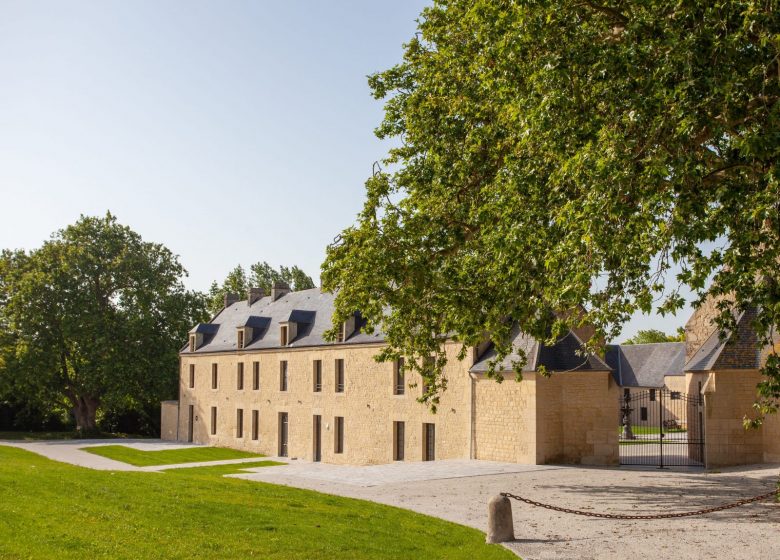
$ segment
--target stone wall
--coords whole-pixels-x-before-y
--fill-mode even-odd
[[[764,429],[746,430],[743,426],[743,417],[752,413],[752,405],[756,398],[756,385],[762,379],[758,370],[735,370],[711,372],[703,389],[705,400],[705,441],[706,467],[711,468],[735,465],[759,463],[764,462]]]
[[[548,377],[536,376],[536,386],[537,464],[562,463],[600,465],[610,465],[619,463],[618,442],[619,395],[620,389],[609,372],[568,372],[555,374]]]
[[[481,375],[474,376],[474,407],[475,411],[474,432],[474,450],[473,457],[477,459],[532,464],[537,463],[536,444],[536,374],[524,374],[524,380],[516,382],[514,373],[505,373],[501,383]]]
[[[423,459],[423,423],[435,424],[436,459],[468,458],[469,453],[470,395],[468,368],[471,364],[455,359],[459,346],[449,343],[447,350],[449,362],[444,371],[449,383],[447,391],[442,395],[437,415],[416,400],[423,393],[418,374],[407,374],[407,384],[417,382],[417,387],[406,387],[404,395],[394,396],[394,363],[377,363],[374,358],[380,349],[379,345],[343,346],[336,345],[315,348],[283,349],[183,356],[181,361],[179,439],[183,441],[188,431],[188,409],[193,406],[193,442],[250,450],[273,456],[279,453],[279,413],[288,413],[288,454],[289,458],[314,459],[314,415],[321,415],[321,458],[324,462],[346,464],[373,464],[393,462],[393,421],[405,421],[405,460],[414,461]],[[335,420],[336,416],[344,418],[344,453],[335,453]],[[338,358],[344,360],[345,384],[344,393],[335,393],[335,362]],[[322,360],[322,392],[313,392],[313,360]],[[288,365],[288,391],[280,391],[280,363],[284,359]],[[259,413],[259,438],[252,440],[252,413],[255,409]],[[260,389],[253,390],[253,364],[257,360],[260,365]],[[217,407],[217,434],[210,434],[210,407]],[[237,363],[244,362],[244,389],[237,389]],[[218,389],[211,389],[212,364],[217,364]],[[189,388],[189,364],[195,364],[195,388]],[[243,410],[243,434],[237,435],[237,412]]]
[[[162,440],[171,441],[176,441],[178,438],[178,417],[179,413],[178,406],[178,401],[163,401],[161,404],[161,432],[160,436]]]

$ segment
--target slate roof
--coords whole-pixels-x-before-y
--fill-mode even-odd
[[[660,343],[616,345],[609,347],[606,353],[606,361],[613,369],[613,374],[618,384],[623,387],[650,387],[659,388],[664,386],[664,376],[684,376],[684,370],[686,350],[684,342],[664,342]]]
[[[726,330],[724,338],[720,336],[720,330],[716,329],[685,365],[685,371],[695,372],[715,370],[742,369],[756,369],[760,367],[761,358],[757,335],[752,327],[751,323],[755,316],[755,310],[749,310],[740,313],[736,320],[736,328],[734,332]]]
[[[531,372],[539,370],[539,366],[544,366],[549,372],[580,371],[608,371],[612,368],[597,356],[592,354],[585,357],[577,353],[583,342],[571,331],[562,337],[553,345],[547,345],[538,341],[514,327],[511,334],[513,348],[521,349],[525,352],[527,360],[522,368],[522,372]],[[496,358],[495,348],[491,345],[474,364],[469,371],[473,373],[484,373],[488,371],[490,361]],[[512,363],[518,361],[520,357],[517,352],[513,352],[504,358],[496,367],[496,372],[513,372]]]
[[[299,347],[320,346],[333,343],[323,338],[323,333],[332,327],[331,320],[334,309],[334,295],[321,292],[318,287],[312,289],[289,293],[274,301],[268,296],[262,298],[249,305],[246,300],[234,303],[222,310],[208,325],[207,332],[202,331],[202,325],[198,326],[204,334],[204,343],[193,353],[197,354],[238,350],[236,328],[243,326],[250,326],[261,331],[254,334],[253,340],[244,347],[249,350],[280,347],[280,323],[290,320],[298,321],[297,336],[287,347]],[[356,332],[342,344],[383,343],[382,333],[366,334],[360,331],[363,322],[359,322]],[[189,348],[185,347],[181,354],[190,354]]]

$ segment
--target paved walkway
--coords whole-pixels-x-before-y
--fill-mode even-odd
[[[612,513],[638,514],[693,510],[732,501],[770,491],[777,481],[780,465],[725,469],[721,472],[679,471],[642,468],[596,468],[519,465],[470,461],[438,461],[430,463],[405,463],[367,467],[352,467],[294,462],[287,466],[256,469],[250,474],[229,475],[238,478],[294,486],[406,508],[485,530],[488,499],[504,490],[534,499],[578,509]],[[571,559],[678,559],[727,558],[731,560],[766,560],[778,558],[780,504],[758,503],[701,517],[647,521],[620,521],[568,515],[513,502],[516,541],[507,546],[526,560]]]
[[[168,449],[180,449],[197,447],[197,445],[172,442],[150,439],[101,439],[75,440],[32,441],[0,440],[0,444],[20,448],[37,453],[53,460],[98,470],[155,472],[179,468],[186,468],[255,462],[262,460],[280,460],[276,458],[249,458],[177,464],[159,465],[140,467],[107,458],[84,451],[83,448],[105,445],[122,445],[144,451],[156,451]]]

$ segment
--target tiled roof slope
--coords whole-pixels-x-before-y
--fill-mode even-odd
[[[685,342],[664,342],[662,343],[615,345],[607,349],[606,361],[613,369],[613,374],[618,384],[624,387],[654,387],[659,388],[664,386],[664,376],[684,375],[685,355]]]
[[[280,330],[279,323],[290,320],[299,322],[297,336],[287,347],[297,347],[320,346],[333,343],[324,339],[323,333],[332,327],[331,320],[334,308],[334,295],[322,292],[317,288],[289,293],[274,301],[268,295],[248,305],[247,300],[240,301],[225,308],[210,322],[212,333],[205,333],[204,342],[194,353],[195,354],[238,350],[236,329],[246,325],[259,327],[260,334],[246,344],[245,349],[250,350],[280,347]],[[342,344],[361,344],[383,342],[383,336],[379,333],[369,335],[358,330]],[[190,354],[189,349],[185,348],[181,354]]]
[[[727,331],[722,339],[717,328],[685,365],[684,370],[693,372],[717,370],[742,369],[756,369],[760,367],[761,353],[758,343],[758,338],[751,324],[756,316],[756,311],[752,309],[740,313],[736,320],[736,327],[734,331]]]
[[[552,346],[541,343],[521,331],[518,327],[514,327],[511,334],[513,348],[522,349],[526,355],[526,362],[522,369],[524,373],[538,370],[539,366],[544,366],[549,372],[580,371],[610,371],[610,366],[595,355],[582,356],[577,353],[583,342],[571,331],[562,337]],[[490,346],[469,370],[474,373],[484,373],[488,371],[490,361],[495,359],[497,354],[494,347]],[[519,353],[513,352],[502,360],[496,367],[497,372],[513,372],[512,364],[520,359]]]

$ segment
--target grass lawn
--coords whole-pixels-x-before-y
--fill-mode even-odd
[[[185,469],[162,473],[95,471],[56,462],[20,449],[0,446],[0,558],[5,559],[198,559],[202,558],[283,560],[368,559],[485,560],[517,558],[499,545],[486,545],[480,531],[397,508],[303,490],[217,476],[247,465]]]
[[[636,435],[641,435],[660,434],[660,429],[656,426],[632,426],[632,432]],[[664,428],[664,433],[684,433],[688,431],[683,428],[676,428],[668,429]],[[623,429],[621,425],[618,429],[618,433],[622,434]]]
[[[225,448],[207,447],[196,447],[181,449],[170,449],[154,451],[143,451],[122,445],[100,445],[102,446],[84,447],[82,450],[111,459],[137,466],[146,466],[165,465],[183,463],[263,457],[262,455]]]

